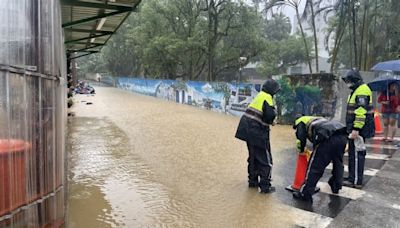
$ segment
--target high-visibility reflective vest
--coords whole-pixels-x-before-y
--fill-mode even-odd
[[[306,136],[312,143],[317,144],[327,139],[338,131],[341,133],[346,133],[345,125],[337,121],[332,120],[328,120],[322,117],[314,116],[304,116],[299,118],[295,121],[295,125],[298,131],[301,129],[297,128],[299,124],[304,123],[305,127],[303,131],[303,132],[297,132],[296,135],[300,134],[304,136],[305,133]],[[298,137],[296,144],[297,143],[298,148],[301,144],[305,145],[306,142],[301,142]],[[300,137],[304,139],[305,141],[305,137]]]
[[[257,95],[253,100],[248,107],[254,108],[255,109],[261,112],[263,111],[263,106],[265,100],[270,106],[274,106],[273,101],[273,99],[271,95],[263,91],[262,91],[257,94]]]
[[[263,91],[260,91],[249,105],[244,115],[259,122],[264,125],[269,125],[263,121],[263,108],[264,102],[267,102],[272,108],[274,105],[273,99],[271,95]]]
[[[318,118],[322,118],[323,117],[311,116],[303,116],[295,120],[295,126],[296,126],[301,123],[303,123],[307,126],[310,122],[310,121]]]
[[[367,84],[362,84],[349,96],[348,100],[346,120],[347,129],[350,131],[354,129],[360,131],[360,134],[365,137],[369,137],[373,136],[374,132],[373,112],[372,99],[372,92]]]

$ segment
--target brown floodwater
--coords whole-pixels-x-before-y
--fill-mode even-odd
[[[69,117],[68,151],[69,183],[68,212],[67,223],[69,227],[292,227],[296,225],[304,225],[305,216],[296,209],[281,203],[275,194],[265,195],[247,187],[247,151],[245,143],[233,138],[239,118],[132,93],[114,88],[96,88],[96,96],[79,95],[75,97],[74,117]],[[290,126],[273,126],[271,138],[275,166],[283,165],[290,154],[286,152],[293,147],[294,135]],[[279,178],[274,180],[274,184],[285,185]],[[86,105],[86,101],[94,104]]]

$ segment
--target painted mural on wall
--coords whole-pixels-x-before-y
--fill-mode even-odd
[[[151,96],[158,97],[163,99],[185,104],[191,105],[215,111],[229,113],[233,115],[241,115],[253,98],[258,92],[260,85],[246,84],[234,84],[222,82],[208,83],[210,82],[190,81],[158,80],[119,77],[116,81],[117,87],[138,93]]]
[[[260,90],[261,84],[214,82],[186,81],[143,79],[133,78],[119,77],[115,79],[117,87],[138,93],[176,102],[195,106],[219,112],[229,113],[230,115],[241,116],[249,104]],[[278,107],[279,121],[282,123],[291,123],[297,114],[316,115],[328,116],[334,114],[335,102],[336,98],[334,93],[331,89],[335,83],[333,79],[325,83],[319,78],[296,78],[289,76],[285,76],[276,78],[283,88],[276,98],[276,102]]]

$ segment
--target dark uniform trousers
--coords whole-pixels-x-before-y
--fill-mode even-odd
[[[366,151],[356,151],[355,148],[354,140],[352,139],[348,139],[349,145],[349,163],[348,161],[349,167],[349,176],[348,178],[349,182],[359,185],[362,185],[363,181],[363,177],[364,167],[365,161]]]
[[[317,183],[322,176],[326,167],[327,167],[331,161],[333,163],[332,176],[329,181],[335,189],[340,189],[342,186],[344,169],[343,162],[343,157],[345,148],[347,143],[347,139],[345,135],[341,134],[334,134],[329,138],[318,145],[312,154],[308,166],[305,181],[300,190],[302,194],[306,197],[311,197],[314,192]]]
[[[272,159],[269,142],[268,140],[268,144],[264,148],[254,145],[247,143],[249,153],[248,162],[248,172],[249,184],[258,185],[261,190],[265,190],[271,186],[271,181]],[[261,179],[258,181],[258,177]]]

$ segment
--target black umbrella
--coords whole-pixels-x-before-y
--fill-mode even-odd
[[[391,74],[388,73],[388,74],[380,76],[369,83],[368,84],[368,85],[372,91],[382,91],[380,92],[386,91],[388,97],[389,90],[388,88],[390,84],[395,83],[396,83],[399,88],[400,88],[400,76]]]

